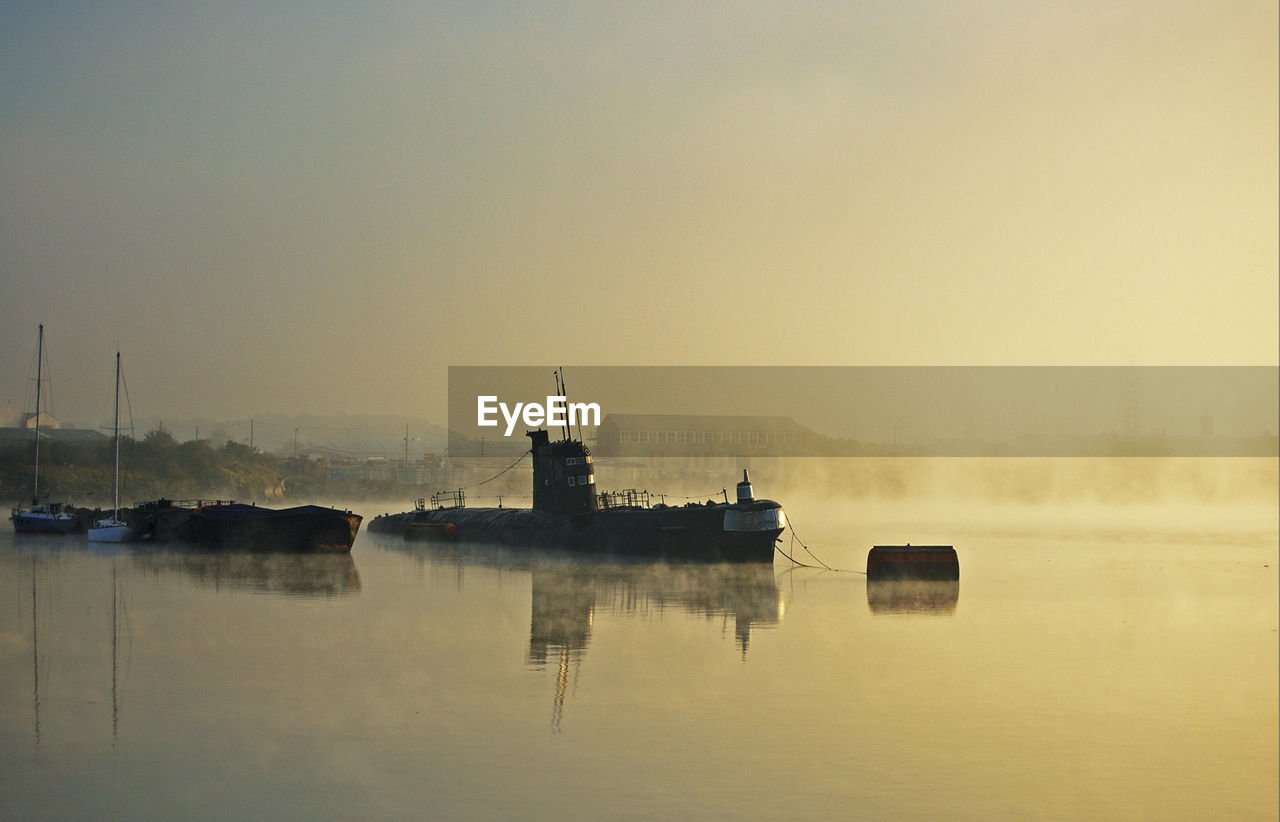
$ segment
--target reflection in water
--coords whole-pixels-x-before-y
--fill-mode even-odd
[[[384,548],[410,552],[424,561],[440,564],[474,564],[503,569],[529,569],[532,589],[528,663],[541,668],[553,659],[557,669],[551,729],[558,733],[569,683],[589,646],[595,617],[599,611],[630,616],[672,608],[695,614],[733,620],[735,643],[745,661],[753,626],[779,624],[784,610],[771,563],[697,564],[595,561],[551,552],[513,552],[499,547],[460,543],[441,545],[388,540],[378,542]]]
[[[528,660],[532,663],[541,666],[546,664],[551,649],[557,651],[556,685],[551,724],[553,733],[559,733],[571,671],[575,672],[589,641],[597,595],[596,587],[572,573],[564,573],[559,569],[545,569],[535,568],[532,573],[532,596]]]
[[[37,561],[33,555],[32,560],[31,593],[32,597],[32,656],[34,737],[37,748],[40,743],[40,717],[39,710],[40,706],[39,671],[38,609],[37,586]]]
[[[1093,510],[1020,506],[963,521],[948,502],[932,510],[914,501],[899,508],[865,505],[864,518],[829,516],[809,529],[833,567],[855,566],[876,538],[965,539],[965,609],[954,585],[868,585],[864,577],[813,570],[600,563],[562,555],[456,551],[360,536],[351,569],[320,585],[297,582],[334,558],[292,558],[288,573],[203,554],[169,555],[144,546],[89,551],[81,539],[0,539],[0,818],[219,818],[276,815],[286,800],[292,816],[359,818],[432,816],[491,819],[632,817],[830,819],[854,815],[891,819],[1072,818],[1275,819],[1277,788],[1277,539],[1275,506]]]
[[[35,747],[39,748],[41,744],[41,692],[40,609],[43,604],[46,610],[46,621],[51,619],[56,627],[59,621],[58,596],[45,596],[43,603],[40,595],[40,571],[44,569],[48,578],[50,566],[54,567],[53,577],[58,576],[56,565],[65,556],[58,552],[47,553],[42,551],[31,555],[31,637],[32,699],[33,733]],[[111,565],[110,688],[111,710],[111,735],[113,747],[118,737],[120,708],[119,685],[119,641],[122,599],[117,563],[113,560]],[[95,633],[90,630],[81,634],[90,637]]]
[[[182,551],[177,550],[135,554],[132,559],[135,566],[147,571],[179,571],[207,587],[240,589],[266,593],[327,597],[357,593],[360,589],[360,580],[352,555],[345,553],[306,554],[282,553],[239,553]]]
[[[868,607],[873,614],[951,614],[955,611],[959,594],[959,580],[868,580],[866,584]]]
[[[532,571],[533,599],[529,661],[545,662],[549,646],[577,652],[586,649],[594,612],[598,607],[615,613],[632,614],[649,609],[678,608],[694,614],[734,618],[736,643],[744,659],[747,654],[753,624],[777,624],[781,615],[779,593],[771,564],[668,565],[664,564],[605,564],[573,562],[567,564],[536,566]]]
[[[552,731],[559,732],[571,672],[575,672],[587,647],[597,608],[627,615],[673,607],[697,614],[734,619],[736,643],[745,661],[752,625],[779,623],[782,614],[779,595],[771,564],[693,565],[637,564],[615,565],[575,562],[567,564],[535,567],[532,571],[532,595],[529,662],[544,666],[553,652],[557,660],[556,692],[553,703]]]
[[[22,546],[30,555],[30,584],[20,583],[30,596],[30,639],[30,697],[34,746],[39,749],[47,736],[43,721],[49,689],[68,688],[66,671],[91,671],[94,666],[85,662],[109,651],[109,669],[94,672],[80,685],[89,692],[100,691],[105,702],[109,683],[111,745],[115,748],[121,729],[122,677],[127,683],[131,642],[121,643],[121,634],[131,638],[127,579],[132,568],[150,577],[178,576],[195,580],[201,587],[307,597],[337,597],[360,592],[360,579],[351,554],[290,554],[205,552],[184,550],[160,550],[139,546],[98,546],[62,540]],[[82,598],[92,602],[105,587],[110,595],[100,594],[101,612],[82,605]],[[49,670],[65,674],[62,678],[46,676]],[[93,705],[98,701],[89,697],[82,704]],[[76,620],[74,630],[67,629]]]
[[[111,681],[112,719],[112,739],[114,745],[118,737],[119,715],[118,676],[119,667],[118,663],[119,653],[119,607],[120,597],[118,579],[118,568],[114,562],[112,568],[112,600]]]

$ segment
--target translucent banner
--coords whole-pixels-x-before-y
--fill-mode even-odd
[[[1280,370],[1269,366],[1215,367],[937,367],[564,366],[562,373],[554,366],[450,366],[449,371],[449,451],[452,456],[518,455],[528,447],[525,431],[545,427],[553,436],[583,440],[596,455],[614,457],[872,456],[1277,456]]]

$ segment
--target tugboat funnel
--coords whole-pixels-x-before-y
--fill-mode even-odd
[[[750,482],[747,469],[744,469],[743,475],[743,480],[737,484],[736,488],[737,494],[737,502],[740,504],[748,504],[754,501],[752,486]]]

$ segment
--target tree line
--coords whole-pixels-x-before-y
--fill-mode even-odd
[[[120,437],[121,505],[153,499],[233,499],[245,501],[297,500],[310,496],[349,499],[398,496],[388,483],[364,481],[357,478],[331,477],[296,459],[266,453],[242,443],[227,441],[217,447],[208,440],[178,441],[164,429],[154,429],[141,438]],[[39,491],[54,499],[85,507],[110,507],[112,498],[114,453],[111,439],[82,442],[51,440],[41,441]],[[32,488],[34,447],[30,442],[0,448],[0,495],[13,503],[31,495]]]

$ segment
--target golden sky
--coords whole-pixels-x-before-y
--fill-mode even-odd
[[[58,414],[90,421],[111,389],[112,351],[122,348],[134,414],[245,417],[279,410],[443,416],[447,364],[748,364],[1275,365],[1280,357],[1277,14],[1275,2],[543,3],[0,3],[0,335],[0,399],[21,405],[38,322],[45,322]]]

